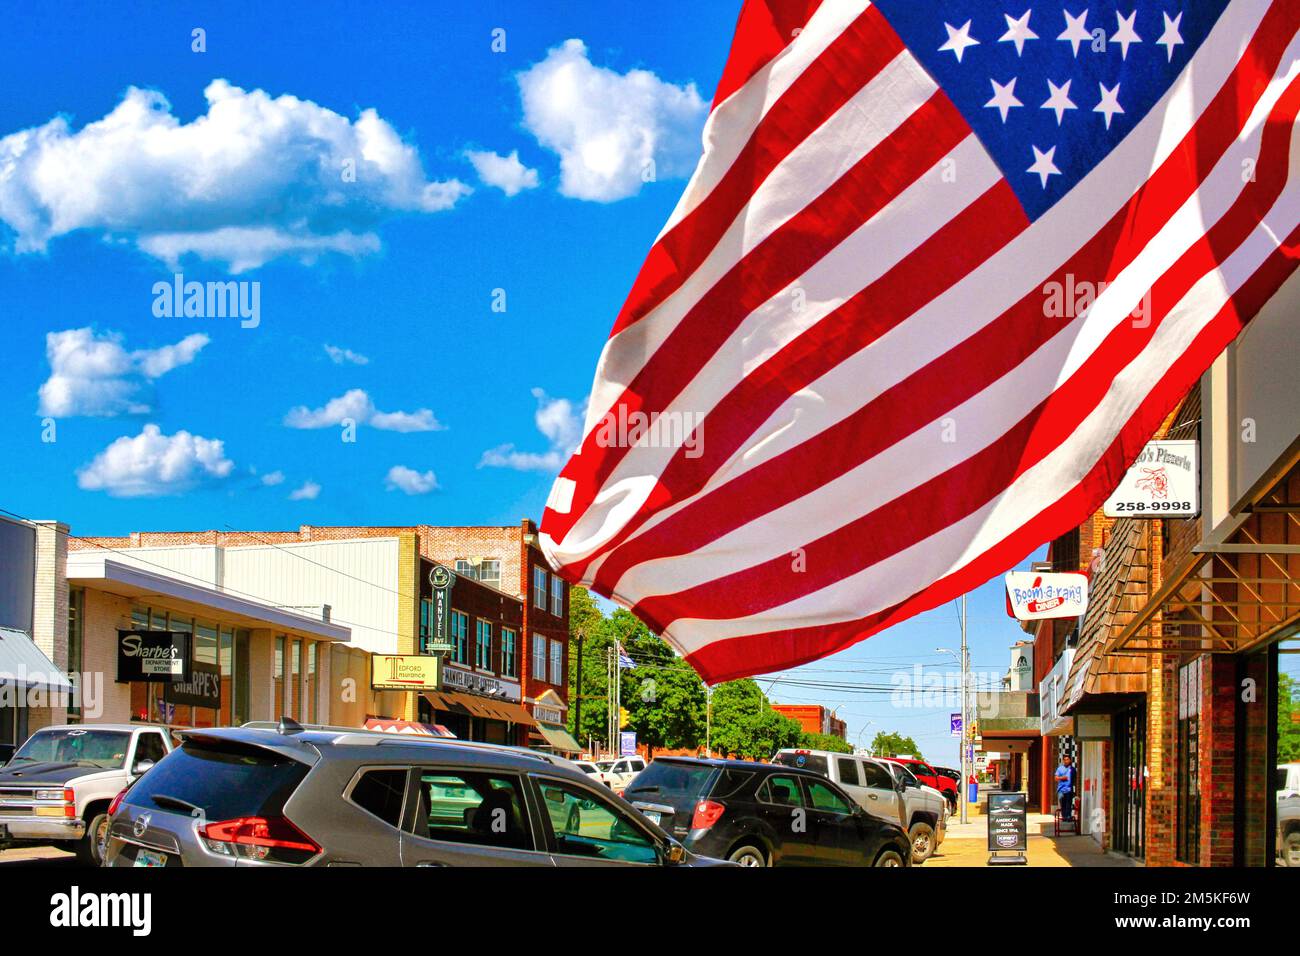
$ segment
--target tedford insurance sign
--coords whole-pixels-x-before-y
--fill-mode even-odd
[[[418,691],[439,689],[440,658],[426,655],[414,655],[392,656],[374,655],[372,659],[372,688],[380,690],[411,690]]]
[[[1198,442],[1193,440],[1149,441],[1116,490],[1104,504],[1104,514],[1108,517],[1195,517],[1200,513],[1199,494]]]

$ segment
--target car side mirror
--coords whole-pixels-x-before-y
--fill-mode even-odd
[[[683,863],[686,857],[686,849],[679,843],[674,841],[667,844],[665,855],[667,863],[671,865],[677,865]]]
[[[150,769],[155,766],[155,761],[148,759],[144,759],[137,762],[133,769],[133,773],[137,775],[141,775],[145,773]]]

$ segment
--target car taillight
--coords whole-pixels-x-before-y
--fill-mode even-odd
[[[109,817],[112,817],[118,810],[127,792],[127,788],[123,788],[114,798],[110,804],[107,813]]]
[[[699,802],[695,808],[691,824],[691,830],[707,829],[713,826],[721,816],[725,809],[724,805],[714,801],[706,800]]]
[[[285,817],[245,817],[203,825],[200,832],[209,850],[215,853],[258,861],[286,863],[302,863],[321,852],[320,846]]]

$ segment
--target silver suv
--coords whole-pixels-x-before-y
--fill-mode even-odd
[[[308,728],[287,721],[278,729],[247,727],[197,730],[182,733],[183,743],[113,803],[104,865],[117,867],[275,865],[481,866],[708,865],[720,862],[693,855],[627,803],[560,759],[519,748],[407,737],[377,732]]]

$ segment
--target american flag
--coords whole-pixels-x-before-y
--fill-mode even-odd
[[[711,682],[793,666],[834,652],[987,581],[1095,511],[1172,407],[1295,269],[1300,212],[1293,133],[1300,104],[1300,0],[932,0],[747,0],[705,130],[703,158],[650,252],[599,360],[582,444],[556,480],[542,524],[542,546],[560,573],[630,607]]]

